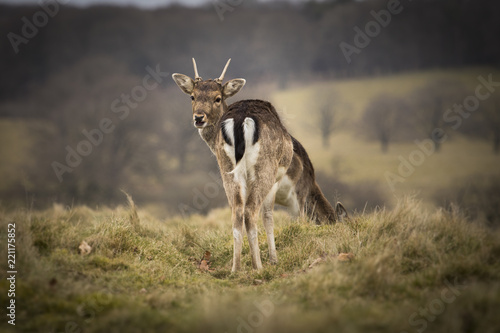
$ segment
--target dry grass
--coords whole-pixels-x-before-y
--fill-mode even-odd
[[[139,209],[140,225],[135,224],[131,208],[92,210],[84,206],[68,209],[58,206],[43,212],[2,213],[0,237],[6,239],[6,223],[15,221],[17,228],[16,242],[18,275],[16,298],[18,307],[15,331],[2,320],[1,331],[58,332],[67,330],[74,323],[81,332],[247,332],[320,332],[329,331],[352,332],[415,332],[424,326],[428,332],[492,332],[500,330],[500,321],[496,315],[500,309],[500,263],[500,234],[483,226],[481,221],[468,221],[459,211],[427,210],[415,199],[402,199],[392,211],[383,209],[366,215],[356,215],[347,223],[330,226],[316,226],[306,220],[294,221],[281,211],[276,214],[276,241],[280,263],[275,266],[265,265],[261,272],[252,271],[248,247],[244,248],[242,273],[231,274],[232,243],[228,209],[213,210],[208,216],[194,216],[187,220],[178,218],[160,221]],[[212,253],[210,272],[199,271],[196,265],[206,250]],[[418,311],[441,304],[445,307],[432,310],[437,313],[427,320]],[[335,257],[342,252],[351,252],[356,256],[352,262],[339,262]],[[259,237],[264,263],[268,258],[265,234],[261,230]],[[86,257],[79,254],[78,246],[84,239],[93,249]],[[443,295],[450,297],[454,295],[448,285],[455,283],[457,294],[449,303],[439,302]],[[319,256],[326,260],[312,268],[308,268]],[[6,292],[1,292],[1,304],[7,304]],[[2,278],[2,291],[8,285]],[[2,248],[1,256],[6,258],[6,250]]]

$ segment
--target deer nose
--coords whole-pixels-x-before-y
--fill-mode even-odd
[[[195,122],[203,122],[205,117],[204,115],[194,115],[194,118]]]

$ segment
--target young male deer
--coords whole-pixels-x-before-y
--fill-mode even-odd
[[[262,269],[258,242],[257,223],[258,215],[262,208],[264,225],[268,240],[270,260],[274,265],[277,261],[273,228],[273,209],[275,203],[289,207],[294,215],[306,213],[318,223],[324,222],[333,223],[346,217],[347,213],[341,203],[337,203],[335,210],[327,201],[315,180],[314,170],[311,162],[303,146],[287,132],[273,106],[268,102],[260,100],[242,100],[227,106],[226,100],[240,91],[246,82],[244,79],[234,79],[223,84],[223,79],[231,59],[226,64],[220,77],[214,80],[203,80],[198,74],[196,63],[193,57],[195,80],[183,74],[172,74],[173,79],[183,92],[191,96],[194,125],[217,159],[228,201],[232,211],[232,222],[234,245],[232,272],[239,270],[243,239],[243,224],[245,226],[250,247],[253,269]]]

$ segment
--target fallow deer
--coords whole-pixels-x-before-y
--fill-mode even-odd
[[[225,101],[239,92],[246,83],[244,79],[234,79],[223,84],[223,80],[231,59],[226,64],[219,78],[204,80],[199,76],[194,57],[193,62],[195,76],[194,80],[186,75],[176,73],[172,75],[173,79],[183,92],[191,96],[194,125],[217,159],[228,201],[232,211],[232,223],[234,246],[232,272],[239,270],[243,239],[243,225],[245,226],[250,247],[253,269],[262,269],[258,241],[257,223],[259,213],[262,209],[264,227],[267,235],[270,263],[277,263],[273,226],[273,213],[274,203],[289,207],[294,215],[307,214],[318,223],[333,223],[347,216],[347,212],[341,203],[337,203],[335,210],[329,203],[316,183],[313,166],[303,146],[290,135],[282,123],[274,107],[268,102],[260,100],[242,100],[228,106]]]

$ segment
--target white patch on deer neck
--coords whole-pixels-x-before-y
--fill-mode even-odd
[[[251,181],[255,180],[255,166],[259,157],[260,143],[253,143],[254,134],[256,129],[255,122],[252,118],[248,117],[243,120],[243,131],[245,143],[245,151],[240,161],[236,165],[234,147],[234,119],[229,119],[225,121],[225,126],[227,130],[227,135],[233,145],[224,144],[224,150],[235,166],[233,170],[229,173],[234,175],[234,181],[239,184],[241,197],[246,201],[248,197],[247,188],[249,179]]]

